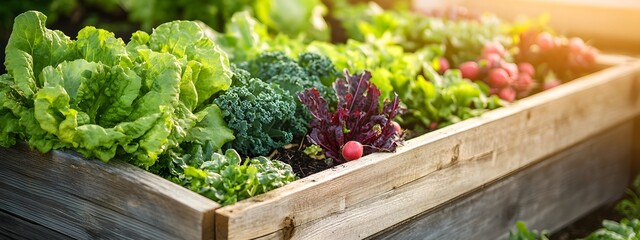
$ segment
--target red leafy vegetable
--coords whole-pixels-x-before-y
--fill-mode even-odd
[[[307,89],[298,95],[299,100],[307,107],[313,117],[310,126],[311,132],[306,136],[311,143],[319,146],[324,150],[327,157],[332,159],[337,163],[345,162],[340,153],[343,145],[349,141],[358,141],[364,146],[364,155],[376,152],[394,152],[397,146],[401,143],[403,134],[396,131],[392,120],[396,115],[404,113],[404,109],[399,106],[400,102],[396,94],[393,101],[385,100],[381,109],[379,102],[380,90],[370,81],[371,73],[367,71],[361,74],[350,75],[345,69],[343,79],[339,79],[332,85],[338,99],[338,104],[335,112],[330,112],[327,102],[315,88]]]

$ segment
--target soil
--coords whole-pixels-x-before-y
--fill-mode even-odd
[[[555,233],[550,236],[550,240],[568,240],[581,239],[586,237],[595,231],[602,227],[602,221],[606,219],[611,220],[620,221],[623,216],[616,211],[614,209],[615,204],[607,204],[609,205],[604,205],[578,220]]]
[[[314,159],[305,154],[303,151],[307,146],[306,141],[294,141],[296,142],[300,142],[300,144],[290,144],[282,148],[275,150],[271,155],[272,159],[275,159],[286,163],[290,165],[295,173],[300,179],[305,177],[324,170],[333,167],[327,164],[324,160],[320,160]]]

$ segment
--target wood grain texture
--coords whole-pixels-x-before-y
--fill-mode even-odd
[[[87,160],[75,154],[59,151],[43,154],[31,150],[24,144],[19,144],[11,148],[0,148],[0,210],[4,211],[67,236],[80,239],[108,238],[127,239],[213,239],[214,211],[219,205],[197,194],[143,170],[119,161],[104,163],[97,160]]]
[[[0,239],[44,239],[53,240],[66,239],[70,239],[70,237],[27,220],[3,211],[0,211]]]
[[[532,229],[547,229],[552,231],[558,230],[604,203],[608,203],[621,197],[630,178],[630,167],[632,156],[633,124],[629,122],[580,144],[542,161],[486,188],[481,189],[452,203],[444,205],[391,228],[372,239],[507,239],[508,231],[514,227],[516,221],[522,220]]]
[[[338,232],[346,238],[360,238],[373,234],[480,187],[536,161],[593,136],[603,130],[632,118],[640,113],[640,80],[638,74],[640,67],[637,62],[626,62],[615,66],[483,115],[424,135],[409,141],[394,154],[376,154],[318,173],[257,197],[216,210],[216,234],[219,239],[244,239],[284,234],[284,229],[291,233],[294,239],[322,239]],[[359,211],[362,205],[374,198],[390,198],[399,211],[391,213],[385,210],[390,206],[370,206],[381,208]],[[420,184],[430,186],[425,192],[415,192],[416,181],[427,176]],[[417,206],[414,198],[427,199],[430,203]],[[407,192],[417,193],[407,200],[398,196]],[[455,187],[442,188],[442,183],[458,183]],[[450,169],[454,174],[445,173],[444,169]],[[376,224],[360,224],[370,222]]]
[[[634,131],[633,152],[633,160],[631,165],[632,169],[632,176],[636,176],[640,175],[640,117],[638,117],[633,120],[634,124]]]

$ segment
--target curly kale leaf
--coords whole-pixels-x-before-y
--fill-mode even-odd
[[[287,56],[282,52],[266,52],[261,54],[255,59],[245,62],[238,65],[252,74],[251,75],[266,82],[276,84],[290,95],[294,96],[306,89],[313,88],[317,89],[325,99],[335,99],[334,94],[329,86],[337,79],[338,72],[330,59],[324,56],[316,53],[300,53],[297,61]],[[295,98],[296,108],[295,116],[299,116],[300,120],[291,122],[291,126],[290,130],[293,134],[294,138],[303,137],[307,132],[307,123],[311,120],[311,116],[306,108]],[[335,105],[335,100],[328,103],[331,107]]]
[[[234,81],[246,81],[246,84],[235,84],[213,101],[222,109],[222,114],[229,127],[234,130],[236,139],[225,146],[229,148],[234,148],[244,155],[254,156],[265,155],[274,149],[284,146],[292,141],[295,131],[302,131],[306,129],[295,129],[300,126],[306,126],[306,122],[296,114],[296,103],[293,97],[275,83],[269,84],[255,78],[247,80],[235,79],[234,75]],[[247,76],[242,70],[237,69],[240,73],[235,76]]]
[[[298,62],[282,52],[266,52],[261,54],[255,59],[242,63],[239,66],[249,72],[255,77],[267,82],[272,82],[277,84],[285,90],[294,95],[308,88],[315,88],[319,90],[325,98],[331,96],[330,84],[334,82],[339,74],[332,62],[325,56],[315,53],[300,53]]]

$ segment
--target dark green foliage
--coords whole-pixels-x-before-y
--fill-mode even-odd
[[[340,72],[336,68],[329,58],[320,54],[308,52],[304,52],[299,55],[298,62],[299,65],[306,70],[310,77],[315,77],[319,78],[322,83],[326,86],[331,86],[335,82],[337,77],[340,76]],[[318,81],[313,80],[314,83]]]
[[[607,220],[603,220],[602,224],[603,228],[599,229],[584,239],[587,240],[607,240],[611,239],[618,240],[616,239],[627,240],[636,240],[640,238],[640,192],[640,176],[637,176],[632,184],[632,188],[627,190],[627,198],[622,200],[616,205],[615,209],[626,217],[618,222]]]
[[[244,155],[252,156],[265,155],[273,150],[289,143],[295,138],[303,137],[307,133],[308,125],[311,117],[308,111],[294,96],[306,89],[314,88],[319,89],[323,92],[323,96],[331,96],[331,89],[322,83],[324,82],[330,83],[336,79],[337,71],[330,59],[315,53],[301,53],[298,62],[281,52],[265,52],[252,60],[240,63],[234,70],[233,86],[215,101],[223,111],[224,119],[235,132],[236,139],[226,146],[230,148],[234,148]]]
[[[623,200],[616,205],[616,210],[628,218],[640,218],[640,176],[635,178],[633,183],[632,188],[627,190],[627,194],[628,198]]]
[[[583,240],[635,240],[639,239],[640,235],[640,220],[636,218],[630,220],[625,218],[618,222],[613,221],[609,220],[603,220],[602,225],[604,227],[596,231]]]
[[[289,57],[282,52],[266,52],[261,54],[256,58],[247,62],[242,63],[238,66],[251,73],[251,75],[266,82],[275,83],[292,95],[296,95],[306,89],[314,88],[318,89],[323,97],[333,98],[331,90],[329,86],[335,81],[339,74],[332,62],[325,56],[315,53],[306,52],[299,55],[299,60],[297,61]]]
[[[282,186],[297,179],[290,166],[281,162],[264,157],[242,160],[236,151],[232,149],[227,150],[224,155],[217,152],[212,144],[206,143],[185,146],[186,153],[180,154],[172,152],[164,156],[162,160],[167,168],[161,171],[168,171],[170,180],[219,203],[223,205],[229,205],[241,200],[246,199]]]
[[[623,200],[616,205],[616,210],[626,217],[622,219],[618,222],[610,220],[602,220],[602,228],[597,230],[585,238],[583,240],[638,240],[640,237],[640,199],[638,195],[640,194],[640,176],[637,176],[633,183],[633,189],[629,189],[627,192],[628,198]],[[523,222],[518,221],[515,229],[510,231],[509,238],[511,240],[547,240],[548,238],[545,230],[540,234],[536,231],[530,231]]]
[[[273,83],[269,84],[257,78],[247,79],[248,73],[241,69],[235,69],[233,84],[227,91],[215,99],[215,103],[222,109],[222,114],[229,127],[234,130],[235,140],[227,144],[225,148],[234,148],[244,155],[252,156],[265,155],[274,149],[281,147],[291,142],[295,133],[300,134],[306,132],[306,121],[296,114],[296,102],[292,95]]]

